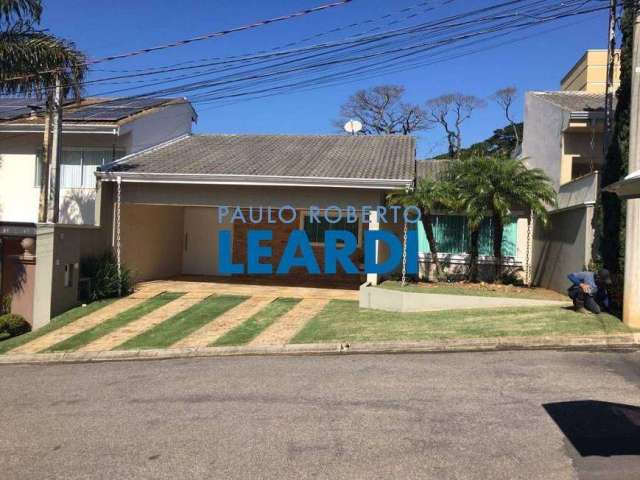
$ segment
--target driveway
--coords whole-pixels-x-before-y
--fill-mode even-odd
[[[511,479],[637,479],[640,468],[640,353],[503,352],[489,353],[304,357],[245,357],[91,364],[0,367],[3,419],[0,452],[3,479],[223,478],[240,479],[358,478]]]

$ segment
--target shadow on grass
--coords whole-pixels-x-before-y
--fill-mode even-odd
[[[591,400],[564,402],[546,404],[542,406],[582,457],[593,456],[606,457],[628,455],[640,455],[640,408],[635,406]]]

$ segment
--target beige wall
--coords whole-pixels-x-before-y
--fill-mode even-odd
[[[122,204],[121,235],[122,263],[131,270],[136,281],[165,278],[180,274],[182,269],[183,232],[184,222],[184,209],[180,207]]]
[[[581,131],[572,130],[563,132],[561,173],[560,184],[564,184],[582,176],[592,171],[591,164],[594,170],[600,170],[604,162],[603,143],[603,133],[600,131],[591,131],[591,129],[585,128]]]
[[[535,226],[534,235],[532,273],[535,285],[561,292],[565,292],[569,285],[567,274],[577,271],[582,271],[587,267],[591,257],[591,246],[593,239],[591,224],[593,216],[593,207],[579,207],[551,214],[549,228],[545,229],[539,223]]]
[[[607,57],[607,50],[588,50],[571,69],[561,81],[561,90],[578,91],[584,91],[594,93],[605,93],[606,89]],[[614,91],[618,89],[620,77],[620,53],[618,49],[615,54],[614,85]]]

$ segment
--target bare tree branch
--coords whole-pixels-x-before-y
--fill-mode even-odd
[[[514,101],[517,96],[517,88],[514,86],[509,86],[498,90],[489,98],[498,104],[502,109],[513,130],[516,141],[516,148],[520,143],[520,139],[516,123],[511,114],[511,108]]]
[[[434,125],[438,125],[444,129],[449,146],[448,153],[451,158],[457,158],[461,149],[462,141],[462,125],[466,120],[470,118],[474,110],[486,107],[486,102],[480,98],[470,95],[466,95],[459,93],[449,93],[427,101],[426,106],[426,115],[427,121]]]
[[[424,110],[418,105],[403,102],[402,97],[405,91],[404,87],[395,85],[382,85],[365,90],[360,90],[351,96],[340,109],[341,118],[334,121],[334,125],[341,129],[345,122],[351,119],[355,119],[361,122],[363,126],[361,134],[373,135],[410,134],[416,131],[428,129],[428,125]]]

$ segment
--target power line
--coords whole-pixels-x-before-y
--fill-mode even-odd
[[[218,31],[152,47],[140,49],[120,54],[101,57],[77,64],[75,66],[84,65],[90,65],[132,57],[158,51],[182,46],[206,40],[256,28],[261,26],[284,21],[322,11],[344,5],[352,2],[354,0],[340,0],[335,2],[326,4],[292,13],[255,22],[226,30]],[[47,73],[55,73],[58,69],[50,69],[33,74],[5,79],[5,81],[9,81],[25,79]]]

